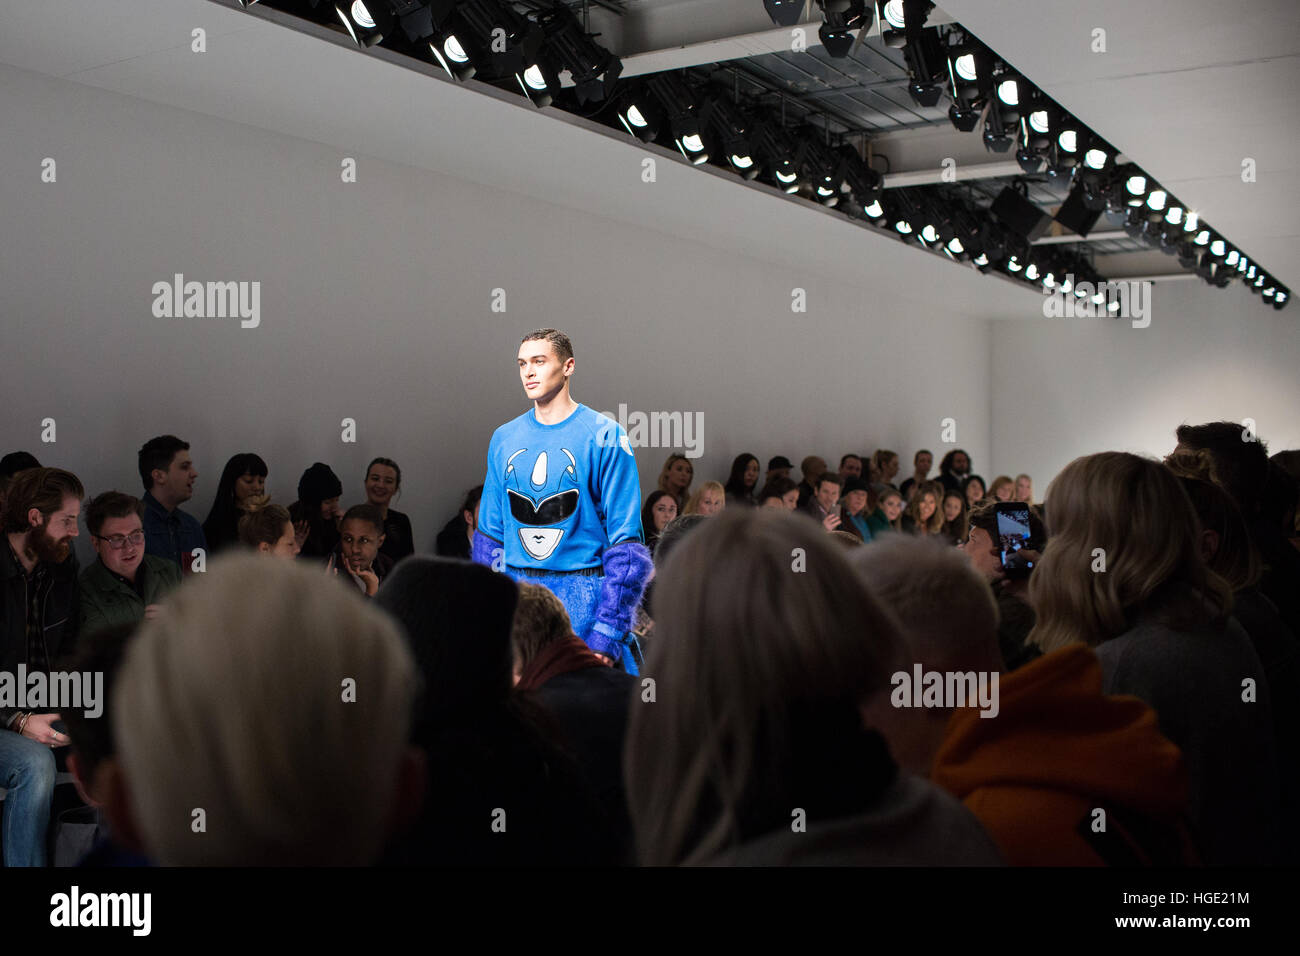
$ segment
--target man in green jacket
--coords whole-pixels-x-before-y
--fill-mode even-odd
[[[119,492],[110,491],[99,495],[90,503],[86,511],[86,523],[99,559],[82,572],[79,585],[82,614],[82,633],[87,634],[115,624],[137,623],[158,613],[160,599],[182,581],[179,567],[173,562],[145,553],[145,538],[143,528],[143,504],[138,498]]]

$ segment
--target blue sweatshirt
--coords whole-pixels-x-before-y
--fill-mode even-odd
[[[504,547],[504,563],[509,567],[558,571],[571,571],[601,567],[603,550],[625,541],[642,541],[639,477],[625,431],[611,419],[580,404],[563,422],[549,426],[538,422],[533,409],[496,429],[489,445],[487,473],[480,508],[478,531]]]

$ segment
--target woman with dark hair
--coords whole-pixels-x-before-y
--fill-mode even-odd
[[[872,534],[873,538],[891,531],[902,532],[901,518],[904,508],[904,504],[901,493],[891,488],[886,488],[879,496],[876,508],[867,515],[867,522]]]
[[[984,830],[957,800],[929,782],[899,771],[880,733],[864,725],[863,706],[890,695],[891,673],[902,659],[903,640],[896,619],[878,601],[850,565],[842,545],[808,519],[760,509],[734,509],[708,520],[677,547],[660,572],[655,643],[645,667],[662,688],[656,705],[632,707],[624,758],[626,792],[641,864],[997,865],[1001,858]],[[802,553],[817,575],[790,574],[790,554]],[[792,815],[807,825],[792,828]]]
[[[965,541],[969,530],[969,508],[961,490],[950,489],[944,492],[942,503],[943,524],[940,533],[944,539],[955,546]]]
[[[268,469],[264,460],[255,453],[240,453],[231,457],[224,467],[212,506],[203,527],[209,554],[215,554],[239,543],[238,526],[242,516],[266,503],[265,486]]]
[[[768,480],[758,496],[758,504],[764,508],[772,508],[793,511],[797,509],[798,505],[799,487],[793,480],[784,476],[778,475]]]
[[[724,485],[727,502],[751,507],[756,504],[755,497],[760,470],[759,458],[751,454],[742,453],[733,460],[729,476]]]
[[[479,507],[484,486],[480,483],[469,490],[462,501],[456,515],[447,522],[436,537],[434,551],[438,556],[460,558],[468,561],[471,556],[471,543],[478,521]]]
[[[294,523],[296,539],[300,549],[299,557],[324,563],[338,546],[339,538],[338,524],[344,512],[340,506],[342,483],[329,466],[321,462],[316,462],[304,472],[298,484],[298,499],[288,508]]]
[[[960,483],[960,489],[966,501],[968,509],[972,508],[986,497],[986,486],[981,476],[973,474],[968,476]]]
[[[653,553],[663,530],[677,515],[676,501],[670,493],[658,488],[648,496],[644,504],[641,517],[646,546]]]
[[[944,519],[940,505],[943,495],[942,483],[925,481],[918,484],[901,520],[901,530],[914,535],[923,536],[938,535],[942,530]]]
[[[401,469],[391,458],[377,457],[368,466],[365,479],[365,489],[368,503],[378,508],[383,519],[383,543],[379,552],[396,562],[414,552],[412,527],[407,515],[390,508],[390,503],[401,494]]]
[[[395,841],[387,858],[390,864],[444,866],[593,865],[615,863],[615,842],[603,813],[573,761],[555,744],[544,713],[515,695],[511,630],[518,597],[517,585],[506,576],[471,562],[415,555],[396,566],[373,600],[401,623],[424,683],[415,710],[411,742],[427,754],[429,782],[426,802],[413,832]]]

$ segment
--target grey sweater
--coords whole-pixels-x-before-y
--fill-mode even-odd
[[[1211,865],[1251,865],[1277,863],[1281,808],[1279,779],[1271,708],[1264,671],[1245,631],[1232,619],[1223,631],[1215,631],[1207,616],[1206,624],[1194,631],[1181,631],[1144,619],[1129,631],[1094,648],[1102,664],[1104,693],[1137,696],[1156,710],[1161,731],[1183,751],[1188,774],[1190,824],[1204,863]],[[1244,702],[1243,680],[1254,681],[1256,701]]]

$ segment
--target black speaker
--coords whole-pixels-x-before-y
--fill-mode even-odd
[[[1006,186],[989,209],[1002,226],[1032,242],[1046,232],[1052,220],[1036,206],[1030,202],[1014,187]]]
[[[1101,209],[1090,210],[1084,200],[1082,183],[1076,183],[1055,216],[1055,221],[1067,229],[1082,237],[1086,237],[1101,215]]]

